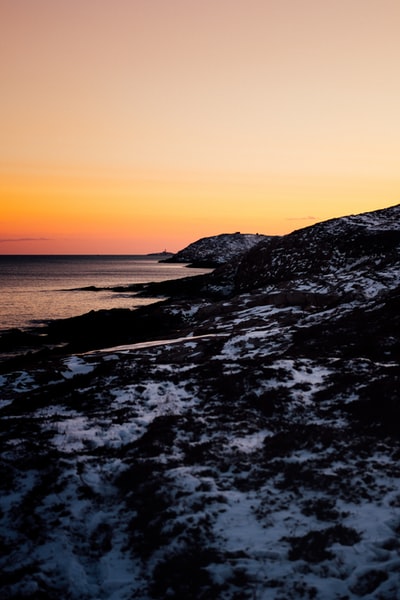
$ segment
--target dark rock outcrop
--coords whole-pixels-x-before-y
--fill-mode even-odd
[[[341,271],[357,273],[362,270],[369,270],[378,272],[383,269],[399,265],[400,257],[400,204],[391,208],[364,214],[334,219],[304,228],[285,236],[267,239],[246,253],[238,263],[235,275],[234,289],[236,293],[271,284],[277,284],[294,280],[305,279],[334,277]]]

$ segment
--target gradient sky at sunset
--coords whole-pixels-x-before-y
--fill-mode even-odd
[[[140,253],[163,249],[176,251],[200,237],[234,231],[271,234],[284,233],[326,218],[386,207],[400,202],[400,0],[0,0],[0,253]]]

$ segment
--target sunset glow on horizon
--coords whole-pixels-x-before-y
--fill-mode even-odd
[[[400,79],[397,74],[400,55],[400,3],[396,0],[203,0],[68,0],[0,0],[0,71],[3,89],[0,98],[0,254],[136,254],[168,250],[174,252],[201,237],[231,232],[281,234],[330,218],[382,208],[400,203]]]

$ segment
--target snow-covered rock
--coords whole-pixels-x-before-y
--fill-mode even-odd
[[[180,251],[172,257],[164,262],[174,262],[189,263],[193,266],[214,267],[221,265],[237,257],[262,241],[270,237],[259,234],[244,234],[238,232],[230,234],[223,234],[199,239]]]
[[[2,599],[43,598],[146,600],[159,598],[297,600],[304,597],[319,600],[400,598],[400,319],[399,206],[383,211],[326,222],[262,244],[241,259],[211,274],[208,285],[221,292],[218,300],[179,298],[148,309],[148,323],[156,319],[172,326],[144,341],[139,334],[136,341],[78,355],[52,352],[30,356],[16,368],[4,366],[0,378],[1,469],[0,528],[2,551],[0,558]]]
[[[289,235],[268,238],[244,254],[237,260],[218,270],[212,278],[212,285],[215,290],[219,285],[226,294],[235,294],[260,288],[269,289],[297,289],[313,291],[329,292],[342,295],[347,293],[373,295],[397,280],[400,261],[400,204],[390,208],[363,214],[329,220],[295,231]]]

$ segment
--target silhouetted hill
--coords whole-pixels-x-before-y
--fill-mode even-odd
[[[230,234],[222,234],[215,236],[202,238],[192,243],[164,262],[177,262],[190,263],[191,266],[200,267],[208,267],[212,268],[223,264],[237,257],[268,237],[258,234],[242,234],[237,232]]]
[[[284,236],[268,238],[244,254],[237,260],[218,270],[212,278],[212,285],[217,289],[219,284],[226,294],[235,294],[260,288],[289,289],[295,288],[317,292],[341,294],[350,293],[373,294],[389,285],[391,281],[397,281],[399,262],[400,224],[400,205],[364,214],[334,219],[313,225]]]

